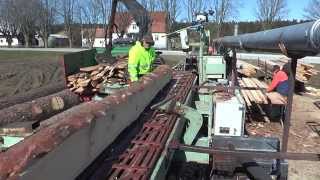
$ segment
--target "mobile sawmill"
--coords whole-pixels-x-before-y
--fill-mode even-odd
[[[294,87],[295,70],[298,59],[307,56],[314,56],[320,52],[320,20],[261,32],[221,38],[213,41],[215,45],[220,50],[214,55],[206,55],[204,47],[206,37],[205,27],[210,13],[199,14],[196,23],[186,29],[198,32],[200,36],[199,51],[196,61],[196,71],[187,71],[188,62],[183,59],[182,68],[173,69],[166,65],[158,65],[153,72],[142,77],[138,82],[128,86],[117,86],[115,91],[107,91],[104,96],[98,96],[87,102],[82,103],[40,122],[40,126],[32,131],[28,136],[20,137],[15,144],[10,144],[0,155],[0,179],[54,180],[87,179],[239,179],[276,179],[283,180],[288,179],[288,163],[286,159],[320,161],[319,154],[303,153],[291,153],[287,151]],[[286,107],[284,124],[283,139],[260,137],[248,137],[245,133],[246,104],[240,91],[236,66],[237,58],[236,54],[238,49],[251,50],[258,50],[268,52],[280,52],[291,58],[290,91]],[[65,62],[66,73],[72,73],[79,67],[90,65],[90,63],[77,64],[76,68],[70,63]],[[118,0],[126,5],[130,2],[131,7],[137,7],[135,1]],[[111,19],[114,18],[117,0],[113,0]],[[18,137],[4,136],[4,140]],[[107,49],[112,47],[110,39]],[[112,29],[112,20],[109,25]]]

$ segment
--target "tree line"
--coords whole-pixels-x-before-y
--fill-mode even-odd
[[[48,47],[48,38],[59,26],[68,37],[70,47],[73,46],[79,35],[80,28],[91,47],[93,44],[97,26],[98,27],[106,28],[111,9],[111,0],[17,0],[0,0],[0,32],[6,39],[10,47],[13,37],[18,37],[20,41],[25,47],[29,47],[36,35],[43,40],[45,47]],[[214,32],[214,36],[218,37],[229,34],[233,31],[233,23],[239,14],[240,7],[245,6],[245,1],[237,0],[137,0],[149,11],[164,11],[168,13],[169,27],[170,32],[186,24],[195,20],[195,13],[211,9],[215,11],[212,21],[211,28]],[[281,26],[286,21],[280,21],[288,15],[287,0],[256,0],[257,6],[255,16],[256,22],[239,23],[239,33],[244,32],[252,32]],[[309,5],[304,8],[306,19],[320,19],[320,0],[310,0]],[[126,12],[124,6],[119,5],[118,12]],[[182,23],[177,20],[183,16],[182,20],[188,23]]]

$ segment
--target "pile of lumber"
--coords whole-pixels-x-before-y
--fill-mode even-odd
[[[252,106],[253,103],[258,104],[268,104],[267,95],[262,91],[267,88],[267,85],[263,82],[262,82],[255,78],[243,78],[239,80],[239,84],[241,88],[241,92],[248,107]]]
[[[80,68],[80,72],[76,74],[68,76],[67,79],[67,86],[71,91],[80,95],[90,95],[94,94],[98,91],[101,86],[102,83],[106,83],[111,84],[117,83],[123,85],[128,83],[127,62],[128,61],[117,61],[117,62],[111,65],[112,64],[99,64],[99,65],[82,68]]]
[[[297,63],[296,76],[296,80],[300,81],[305,83],[309,81],[311,77],[318,74],[318,71],[314,69],[314,66],[309,64],[299,62]],[[279,61],[274,61],[268,60],[260,61],[258,62],[258,66],[261,67],[262,70],[266,69],[269,72],[266,72],[270,75],[272,74],[272,70],[274,65],[278,65],[282,68],[283,65],[288,62],[288,59],[286,58],[281,58],[283,59],[279,59]]]
[[[238,73],[245,75],[247,77],[254,77],[259,69],[261,68],[258,67],[243,61],[239,60],[238,59],[237,64]]]
[[[304,82],[308,82],[312,76],[317,75],[318,73],[318,71],[314,70],[314,66],[309,64],[299,63],[297,65],[297,72],[296,77],[299,81]]]
[[[306,87],[307,93],[308,94],[309,94],[313,96],[317,96],[320,97],[320,89],[319,89],[312,87],[308,86]]]
[[[308,82],[312,76],[317,75],[318,73],[318,71],[314,69],[314,67],[313,65],[300,62],[297,63],[296,75],[296,79],[302,82]],[[284,65],[286,63],[288,63],[288,59],[280,59],[280,62],[283,63],[282,65]]]

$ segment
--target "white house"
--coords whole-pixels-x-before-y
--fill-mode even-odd
[[[6,39],[3,35],[4,34],[0,33],[0,47],[7,47],[8,45],[8,43]],[[18,39],[14,37],[13,39],[12,37],[12,41],[11,46],[14,47],[19,45],[18,40]]]
[[[151,32],[155,43],[154,47],[157,49],[166,49],[167,47],[167,36],[165,36],[167,32],[168,28],[168,20],[167,13],[163,12],[151,12],[150,15],[152,23],[151,26]],[[136,23],[133,19],[131,15],[127,15],[127,13],[117,13],[115,17],[115,24],[119,27],[125,27],[125,33],[124,38],[131,36],[129,35],[131,34],[135,34],[139,33],[139,28]],[[105,47],[105,30],[101,28],[97,28],[96,31],[96,36],[93,47]],[[83,47],[87,47],[86,39],[84,37],[82,40],[82,45]],[[112,38],[113,40],[119,38],[117,33],[113,33]]]

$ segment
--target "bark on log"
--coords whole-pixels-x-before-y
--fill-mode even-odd
[[[13,106],[0,110],[0,126],[8,124],[13,122],[36,121],[41,121],[46,119],[71,107],[76,105],[80,103],[79,97],[75,94],[69,90],[65,90],[54,94],[39,98],[32,101],[26,102],[21,104],[17,104]]]
[[[6,108],[7,108],[16,104],[18,104],[33,100],[34,99],[50,95],[51,94],[61,91],[66,88],[66,86],[64,82],[59,83],[46,86],[36,89],[29,91],[25,93],[0,99],[0,110]]]

